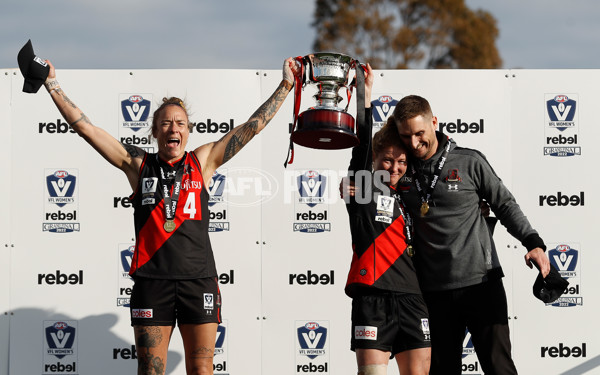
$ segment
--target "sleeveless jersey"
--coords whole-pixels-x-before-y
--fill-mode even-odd
[[[415,268],[411,259],[406,251],[406,227],[404,219],[400,211],[400,205],[394,195],[394,189],[390,187],[388,191],[383,191],[375,186],[374,181],[375,177],[373,173],[368,173],[370,181],[356,179],[357,186],[364,182],[361,188],[364,193],[371,192],[367,197],[361,197],[364,201],[357,202],[356,197],[351,197],[346,207],[348,212],[352,239],[353,255],[345,289],[346,294],[351,297],[384,291],[421,294]],[[359,145],[353,148],[349,169],[349,176],[356,176],[358,172],[370,171],[372,163],[372,151],[371,142],[372,120],[371,110],[367,110],[366,116],[367,120],[364,128],[358,130],[360,141]]]
[[[393,196],[383,194],[378,188],[373,187],[373,193],[380,193],[378,197],[374,194],[368,202],[360,204],[354,201],[347,205],[349,215],[353,252],[352,260],[345,290],[349,296],[373,292],[374,289],[388,291],[421,294],[416,273],[412,260],[406,251],[405,221],[400,212],[400,207]]]
[[[163,279],[189,279],[211,277],[217,276],[214,258],[208,232],[209,223],[208,192],[203,180],[201,166],[195,154],[186,152],[182,159],[175,165],[164,162],[155,154],[147,153],[141,165],[138,186],[130,198],[134,207],[134,216],[136,239],[135,250],[129,275]],[[165,214],[163,185],[161,177],[161,166],[167,175],[174,175],[178,164],[183,162],[183,174],[180,193],[174,219],[176,229],[168,233],[163,226],[166,219]],[[168,189],[172,195],[172,182]]]

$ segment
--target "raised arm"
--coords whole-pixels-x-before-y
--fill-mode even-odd
[[[245,123],[237,126],[221,138],[219,141],[206,144],[198,148],[194,151],[202,163],[204,178],[211,177],[214,171],[233,157],[256,135],[270,122],[282,105],[294,84],[294,77],[300,72],[300,68],[292,57],[285,60],[283,67],[283,79],[272,95],[259,107]]]
[[[109,162],[116,167],[122,170],[126,174],[131,186],[134,191],[137,185],[139,169],[144,153],[144,151],[136,147],[123,145],[116,139],[104,130],[93,125],[87,116],[68,98],[56,79],[56,74],[55,69],[50,61],[46,60],[50,67],[49,75],[44,84],[57,108],[63,117],[72,128]]]

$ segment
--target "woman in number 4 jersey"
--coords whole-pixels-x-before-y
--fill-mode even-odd
[[[104,130],[92,124],[89,118],[68,98],[56,79],[55,69],[49,61],[50,70],[45,86],[59,111],[72,128],[111,164],[124,172],[133,190],[131,198],[135,209],[134,216],[136,236],[136,245],[130,273],[135,282],[131,298],[131,320],[134,331],[138,361],[138,374],[164,374],[170,338],[177,322],[184,343],[186,370],[188,374],[212,374],[214,350],[217,328],[221,320],[221,303],[215,264],[208,234],[208,194],[205,182],[210,180],[216,169],[229,160],[270,122],[279,109],[292,88],[299,69],[293,58],[285,59],[283,67],[283,79],[270,98],[243,124],[236,127],[217,141],[204,144],[189,152],[185,151],[191,126],[185,104],[178,98],[164,98],[162,104],[154,113],[152,124],[152,135],[157,141],[158,153],[148,153],[137,147],[122,144]]]

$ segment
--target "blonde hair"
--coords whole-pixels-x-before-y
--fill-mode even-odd
[[[167,106],[172,105],[178,106],[183,109],[186,116],[188,120],[188,128],[191,132],[193,125],[189,120],[189,114],[185,102],[181,99],[177,97],[163,97],[161,105],[155,110],[153,114],[152,125],[152,131],[154,132],[158,124],[156,122],[160,114]]]

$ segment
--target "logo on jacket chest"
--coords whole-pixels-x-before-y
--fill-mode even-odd
[[[444,183],[445,182],[447,186],[447,190],[450,192],[458,192],[459,190],[459,186],[462,181],[462,179],[459,174],[459,170],[457,169],[449,169],[447,175],[444,179]]]

